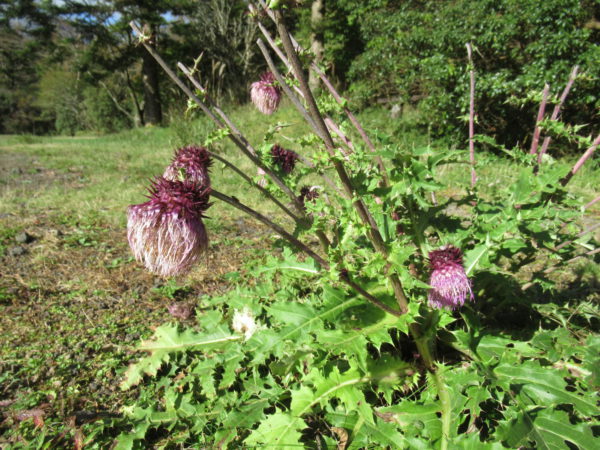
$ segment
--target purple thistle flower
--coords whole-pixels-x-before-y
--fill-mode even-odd
[[[128,241],[136,260],[144,264],[149,271],[162,276],[170,276],[186,273],[208,247],[208,237],[202,220],[203,214],[209,206],[210,187],[202,186],[190,181],[171,181],[159,176],[152,184],[148,202],[128,207]]]
[[[281,88],[275,84],[275,77],[271,72],[267,71],[261,75],[260,80],[252,83],[250,92],[252,101],[259,111],[267,115],[271,115],[276,111],[281,100]]]
[[[301,188],[300,193],[298,199],[302,204],[304,206],[306,202],[314,202],[320,195],[319,191],[317,186],[305,186]]]
[[[465,272],[462,262],[462,255],[461,250],[453,246],[448,245],[429,253],[429,258],[430,266],[432,270],[429,282],[431,289],[428,294],[429,305],[433,308],[442,309],[440,308],[454,309],[460,307],[464,304],[468,296],[471,302],[474,298],[470,281]]]
[[[286,174],[290,174],[293,170],[295,166],[296,161],[299,157],[297,153],[283,148],[276,143],[271,149],[271,154],[276,165]]]
[[[182,181],[181,174],[184,180],[192,181],[200,186],[206,187],[210,187],[209,168],[212,163],[209,152],[205,147],[193,146],[187,146],[176,150],[172,162],[166,169],[163,175],[164,178],[171,181]]]

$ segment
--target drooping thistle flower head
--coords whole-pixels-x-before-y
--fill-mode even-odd
[[[441,309],[441,308],[454,309],[462,306],[467,298],[472,301],[474,298],[470,281],[465,272],[462,262],[462,255],[461,250],[453,246],[448,245],[429,253],[429,260],[431,269],[431,273],[429,283],[431,288],[428,294],[428,299],[430,307]]]
[[[259,81],[252,83],[250,92],[252,101],[259,111],[267,115],[273,114],[277,109],[281,100],[282,95],[281,91],[281,87],[277,85],[273,73],[268,71],[262,74]]]
[[[203,214],[209,207],[210,187],[202,186],[190,181],[172,181],[159,176],[152,184],[148,202],[128,207],[128,241],[136,260],[144,264],[149,271],[162,276],[170,276],[182,274],[189,270],[208,246],[208,237],[202,220]]]
[[[194,182],[200,186],[210,187],[209,169],[212,162],[208,151],[205,147],[195,146],[188,146],[177,149],[171,163],[166,169],[163,175],[165,179],[173,181],[181,181],[185,180]]]
[[[282,148],[280,145],[276,144],[271,148],[271,155],[275,164],[281,169],[284,174],[290,174],[293,170],[295,166],[296,161],[299,157],[298,154],[293,151]]]

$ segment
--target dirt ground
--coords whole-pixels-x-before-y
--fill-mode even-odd
[[[182,320],[170,316],[167,306],[177,304],[202,309],[202,295],[217,295],[229,289],[231,274],[253,269],[245,266],[250,257],[255,258],[267,251],[264,228],[244,218],[230,223],[220,223],[218,230],[211,233],[210,249],[205,258],[188,276],[175,280],[166,280],[152,275],[132,259],[126,239],[126,230],[103,221],[101,214],[86,215],[58,213],[51,210],[33,210],[25,204],[20,210],[0,213],[0,447],[16,437],[4,438],[21,421],[41,416],[48,420],[90,419],[99,414],[116,412],[125,398],[136,395],[136,391],[121,392],[118,387],[121,374],[135,357],[135,349],[140,340],[150,335],[154,327],[171,320]],[[46,169],[20,155],[3,153],[0,168],[0,187],[4,190],[22,188],[33,193],[54,183],[63,183],[74,189],[85,186],[85,181],[77,171],[63,173]],[[193,325],[193,316],[186,320]]]

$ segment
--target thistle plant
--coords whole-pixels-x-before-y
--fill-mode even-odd
[[[309,64],[329,92],[317,99],[309,89],[298,45],[286,27],[284,11],[261,3],[250,6],[257,20],[273,20],[278,40],[260,23],[265,42],[257,41],[271,73],[252,86],[252,100],[262,112],[274,111],[281,100],[264,89],[281,89],[313,131],[311,136],[293,142],[293,150],[281,148],[278,126],[268,132],[258,150],[206,92],[185,64],[177,65],[202,97],[195,94],[168,66],[152,46],[145,47],[178,85],[256,167],[259,180],[253,179],[212,148],[189,147],[179,151],[163,177],[154,182],[149,202],[130,207],[128,228],[131,246],[137,259],[161,275],[183,274],[206,247],[206,234],[201,220],[210,196],[236,208],[274,230],[282,250],[278,257],[267,257],[255,287],[239,286],[221,297],[203,299],[203,315],[197,315],[199,329],[181,329],[171,323],[157,329],[154,339],[141,345],[149,354],[127,371],[123,388],[140,383],[147,374],[160,380],[145,387],[148,395],[128,411],[136,426],[135,434],[122,434],[121,442],[143,439],[154,427],[172,436],[172,442],[184,445],[297,448],[318,438],[319,445],[335,448],[458,448],[503,445],[553,448],[555,442],[593,449],[591,426],[597,410],[588,393],[593,390],[590,368],[594,356],[579,344],[577,334],[555,328],[535,331],[537,338],[515,340],[509,335],[485,330],[490,317],[512,307],[528,311],[516,319],[531,318],[533,306],[520,300],[528,283],[550,289],[549,268],[596,251],[588,241],[583,252],[576,244],[583,205],[564,188],[600,143],[599,138],[582,140],[589,148],[569,172],[558,166],[544,166],[538,155],[519,148],[503,150],[519,169],[517,180],[492,193],[483,190],[485,153],[475,158],[476,146],[491,145],[485,137],[475,135],[475,72],[470,45],[467,57],[469,77],[469,151],[425,148],[407,149],[385,140],[372,140],[319,67]],[[209,184],[207,155],[222,162],[263,195],[283,217],[267,217]],[[459,195],[449,195],[440,169],[460,165],[471,168]],[[560,355],[552,344],[560,334],[573,348],[573,360]],[[323,187],[301,187],[300,179],[305,175],[324,178]],[[498,296],[498,285],[524,287],[511,296]],[[542,125],[535,132],[538,143],[546,131]],[[573,383],[567,366],[581,374]],[[552,432],[562,425],[560,439]],[[543,269],[530,266],[544,260]],[[523,280],[526,267],[532,279]],[[543,306],[533,312],[544,316]],[[568,422],[576,432],[564,429]]]

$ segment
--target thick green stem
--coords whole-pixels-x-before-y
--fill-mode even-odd
[[[442,425],[441,450],[447,450],[450,436],[451,418],[451,400],[449,392],[445,383],[444,377],[441,370],[436,370],[433,374],[433,378],[435,382],[441,407],[442,421]]]

